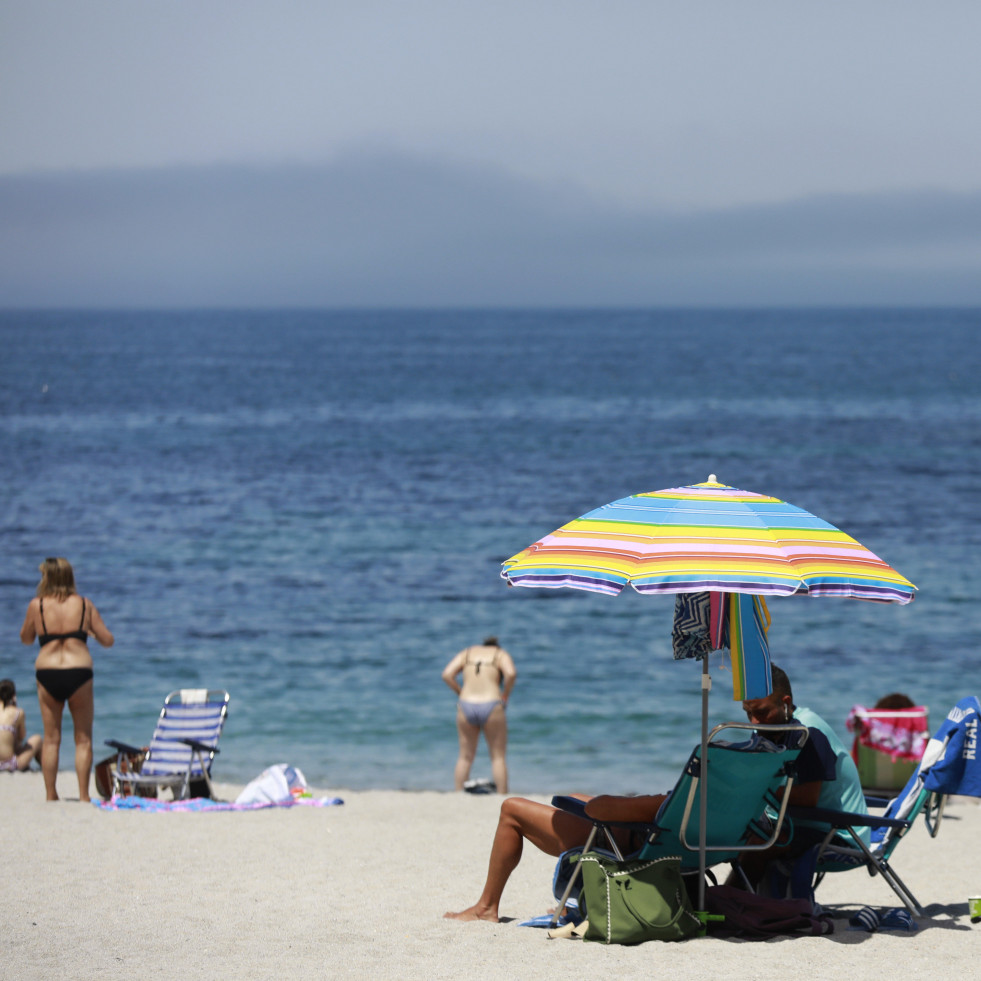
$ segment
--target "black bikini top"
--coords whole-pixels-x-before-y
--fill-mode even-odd
[[[62,633],[43,633],[38,636],[39,646],[42,647],[52,641],[73,638],[78,639],[87,644],[88,634],[83,628],[85,617],[85,600],[83,596],[82,601],[82,614],[78,630]],[[42,627],[46,632],[46,627],[43,614],[43,598],[40,598],[39,603]]]

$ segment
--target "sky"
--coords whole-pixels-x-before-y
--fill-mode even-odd
[[[493,4],[456,0],[280,0],[0,1],[0,306],[373,305],[556,305],[981,304],[981,128],[976,123],[981,82],[981,4],[966,2],[735,0],[499,0]]]

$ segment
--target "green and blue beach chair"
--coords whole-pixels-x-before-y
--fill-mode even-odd
[[[617,860],[624,859],[611,833],[615,827],[642,832],[647,838],[636,857],[645,859],[669,855],[680,855],[682,872],[704,872],[709,865],[736,861],[741,852],[770,848],[780,836],[796,771],[795,764],[809,733],[799,725],[754,725],[747,723],[723,723],[710,732],[706,761],[703,765],[700,745],[693,750],[677,783],[652,824],[595,821],[583,851],[590,851],[601,832]],[[563,810],[586,818],[584,801],[571,797],[554,797],[551,803]],[[575,886],[578,869],[577,863],[555,912],[554,927]],[[749,738],[739,742],[720,741],[719,733],[729,730],[748,730]],[[703,838],[700,817],[700,797],[703,787],[707,795],[706,820]],[[704,873],[699,878],[700,908],[704,909]],[[779,745],[769,737],[780,738],[791,745]]]

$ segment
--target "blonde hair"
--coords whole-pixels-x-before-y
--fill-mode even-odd
[[[67,559],[59,557],[48,557],[40,564],[41,580],[37,588],[37,596],[41,597],[50,596],[63,600],[69,596],[77,593],[72,566]]]

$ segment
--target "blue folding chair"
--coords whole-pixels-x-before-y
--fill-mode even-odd
[[[824,841],[799,860],[813,863],[815,889],[826,874],[865,868],[871,876],[879,874],[913,915],[923,916],[921,905],[893,867],[890,861],[898,845],[921,813],[932,838],[938,833],[947,796],[952,794],[981,797],[981,764],[978,760],[978,728],[981,706],[977,697],[969,696],[959,701],[950,712],[935,736],[929,741],[919,766],[900,793],[891,801],[866,796],[867,807],[886,807],[882,815],[858,814],[821,809],[791,807],[789,817],[823,821],[831,827]],[[871,827],[871,844],[866,844],[857,832],[860,827]]]

